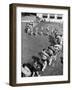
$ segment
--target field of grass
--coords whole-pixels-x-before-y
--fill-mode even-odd
[[[47,48],[50,44],[48,38],[48,36],[43,36],[37,35],[37,37],[26,34],[24,31],[26,23],[24,22],[22,22],[21,26],[22,24],[21,28],[22,32],[21,30],[21,37],[22,35],[21,40],[21,63],[23,64],[24,63],[31,62],[32,61],[31,57],[35,55],[36,56],[38,56],[38,54],[41,50],[42,51],[43,48]],[[54,75],[62,75],[63,73],[63,65],[60,60],[60,56],[62,55],[62,52],[59,52],[58,56],[57,54],[57,59],[55,62],[54,60],[51,66],[47,66],[44,72],[40,72],[41,76],[45,76],[48,75],[46,76],[51,75],[49,76]],[[43,27],[43,30],[46,34],[45,28],[46,30],[46,26],[47,28],[48,26],[50,31],[56,29],[54,28],[58,29],[58,32],[61,33],[63,32],[63,25],[59,23],[51,22],[44,22],[46,23],[42,22],[40,23],[33,28],[34,32],[37,27],[40,32],[42,27]]]

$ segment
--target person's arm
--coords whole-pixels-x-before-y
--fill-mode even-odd
[[[32,77],[36,76],[35,75],[35,72],[34,71]]]

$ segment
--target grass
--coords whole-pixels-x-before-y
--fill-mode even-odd
[[[38,56],[38,54],[41,50],[42,51],[43,48],[47,48],[50,44],[48,38],[48,36],[42,36],[38,35],[37,37],[28,35],[24,32],[25,26],[26,23],[24,23],[26,22],[22,23],[22,30],[21,28],[22,32],[21,30],[22,34],[21,32],[22,36],[21,34],[22,38],[21,36],[22,40],[22,44],[21,42],[22,47],[21,52],[22,53],[21,56],[22,54],[21,59],[22,60],[21,62],[22,64],[25,63],[33,61],[32,60],[32,58],[31,57],[35,55],[36,56]],[[57,56],[57,60],[52,62],[54,63],[50,66],[47,66],[44,72],[40,72],[41,76],[48,76],[51,75],[49,76],[54,75],[62,75],[63,73],[63,64],[61,64],[60,57],[62,54],[62,52],[60,52]],[[45,31],[46,27],[49,27],[49,31],[50,29],[49,34],[51,31],[52,30],[56,29],[54,28],[58,29],[58,32],[61,33],[62,33],[63,27],[63,25],[59,23],[47,22],[43,23],[45,22],[42,22],[40,23],[33,28],[34,32],[36,28],[40,31],[41,31],[42,26],[43,28],[43,30],[46,34],[46,29]]]

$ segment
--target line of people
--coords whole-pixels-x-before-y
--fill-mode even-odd
[[[49,34],[49,29],[50,28],[46,27],[46,32],[44,32],[45,30],[43,32],[43,27],[41,27],[41,31],[38,30],[38,28],[35,28],[35,31],[33,31],[33,27],[30,25],[26,26],[25,25],[25,29],[24,32],[29,35],[35,36],[39,36],[37,35],[42,36],[48,36]]]

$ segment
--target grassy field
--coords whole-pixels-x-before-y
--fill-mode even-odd
[[[25,27],[26,23],[24,22],[23,21],[21,25],[22,25],[21,31],[22,29],[21,33],[22,31],[21,36],[22,36],[21,39],[21,43],[22,41],[21,46],[22,46],[21,51],[21,58],[22,62],[21,60],[22,64],[25,63],[30,62],[33,60],[31,58],[33,55],[38,56],[38,52],[42,51],[43,48],[47,48],[50,44],[48,38],[48,36],[42,36],[38,35],[37,37],[28,35],[24,32]],[[62,52],[59,52],[58,56],[57,54],[57,60],[52,62],[54,63],[50,66],[47,66],[44,72],[40,72],[41,76],[45,76],[48,75],[46,76],[51,75],[49,76],[54,75],[62,75],[63,73],[63,64],[61,64],[60,57],[62,54]],[[45,28],[46,30],[46,26],[47,28],[48,26],[50,31],[56,29],[54,28],[58,29],[58,32],[61,33],[63,32],[63,25],[59,23],[47,22],[43,23],[45,22],[42,22],[40,23],[33,28],[34,32],[36,28],[37,28],[40,32],[43,26],[43,30],[46,34]]]

